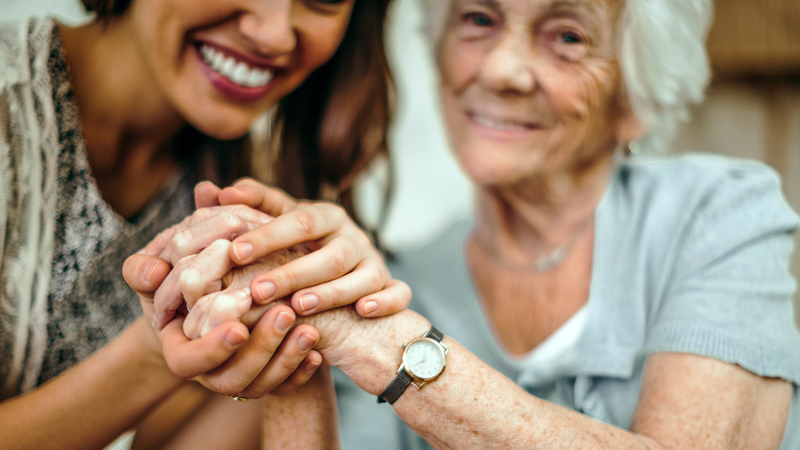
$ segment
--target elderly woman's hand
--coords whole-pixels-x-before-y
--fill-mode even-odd
[[[183,302],[183,296],[159,295],[156,302],[155,290],[162,286],[165,293],[179,291],[180,277],[184,267],[192,267],[191,261],[199,262],[193,253],[219,249],[221,239],[230,239],[268,220],[267,216],[243,206],[230,206],[200,210],[180,224],[164,232],[141,252],[128,258],[123,269],[126,281],[139,294],[145,316],[157,318],[156,304],[167,322],[162,328],[153,323],[162,345],[164,356],[172,371],[183,378],[195,378],[211,390],[228,394],[239,394],[250,397],[259,397],[269,392],[276,394],[290,391],[304,384],[321,363],[321,356],[312,349],[319,334],[310,326],[292,328],[296,316],[292,309],[284,305],[272,308],[258,324],[252,324],[252,333],[243,324],[232,320],[222,323],[201,339],[191,340],[184,335],[184,315],[174,313]],[[185,283],[196,300],[204,293],[219,290],[224,280],[217,278],[219,288],[212,283],[200,287]],[[173,270],[166,261],[173,262],[177,266]]]
[[[254,278],[250,288],[256,302],[264,304],[291,294],[291,305],[298,314],[306,315],[353,303],[359,314],[365,317],[378,317],[392,314],[406,308],[412,294],[406,284],[392,279],[382,258],[369,239],[340,206],[329,203],[313,203],[298,201],[279,190],[267,187],[251,179],[243,179],[232,187],[221,189],[210,183],[199,184],[195,192],[198,208],[240,204],[249,206],[274,217],[274,220],[235,238],[230,253],[231,259],[238,265],[247,265],[281,249],[304,243],[312,250],[310,254]]]

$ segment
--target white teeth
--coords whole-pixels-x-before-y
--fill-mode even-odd
[[[235,69],[231,78],[235,83],[245,86],[249,86],[250,75],[250,71],[244,63],[238,63],[235,67]]]
[[[207,45],[201,45],[200,49],[200,53],[208,65],[215,71],[237,84],[246,87],[261,87],[266,85],[273,79],[273,72],[269,70],[264,70],[256,68],[249,68],[246,63],[237,61],[232,57],[227,57],[221,52]]]
[[[224,56],[220,53],[214,52],[212,49],[211,57],[206,59],[208,61],[206,62],[211,61],[211,66],[216,70],[220,70],[223,65],[225,60]]]
[[[254,87],[262,84],[264,77],[265,72],[259,69],[254,69],[250,72],[250,76],[247,85]]]
[[[502,131],[526,131],[530,129],[530,128],[518,123],[501,121],[497,121],[481,116],[473,115],[473,120],[482,126],[492,129]]]

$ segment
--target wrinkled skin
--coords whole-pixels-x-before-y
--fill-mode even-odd
[[[190,256],[194,261],[184,269],[180,279],[181,289],[185,296],[190,309],[183,326],[187,338],[194,339],[203,336],[220,324],[232,320],[240,320],[251,329],[266,311],[277,304],[288,304],[288,301],[282,300],[265,305],[254,305],[248,286],[255,277],[311,252],[305,245],[299,245],[279,251],[246,266],[235,267],[228,257],[230,241],[217,240],[197,257]],[[214,270],[208,270],[208,265],[202,266],[209,258],[215,258],[217,273],[221,273],[221,268],[229,270],[220,278],[216,278]],[[195,299],[192,293],[199,287],[204,292],[220,289]]]

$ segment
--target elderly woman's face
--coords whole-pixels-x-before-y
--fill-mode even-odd
[[[256,117],[300,85],[311,72],[330,59],[344,36],[355,0],[134,0],[125,15],[132,31],[131,37],[152,77],[153,85],[187,121],[205,133],[224,140],[246,134]]]
[[[620,81],[614,50],[614,30],[620,7],[617,0],[453,0],[449,20],[440,44],[438,56],[442,79],[442,95],[445,117],[452,144],[462,165],[473,180],[482,185],[511,185],[540,173],[577,173],[603,158],[609,158],[620,138],[620,125],[628,114],[618,100]]]

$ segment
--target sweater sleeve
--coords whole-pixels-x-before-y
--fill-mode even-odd
[[[793,249],[792,234],[798,227],[798,218],[782,197],[778,175],[761,164],[741,163],[729,167],[694,207],[690,220],[680,236],[677,253],[663,298],[659,302],[645,344],[645,353],[672,351],[698,354],[736,364],[760,376],[783,378],[800,386],[800,336],[794,323],[793,300],[796,284],[789,271],[789,260]]]

